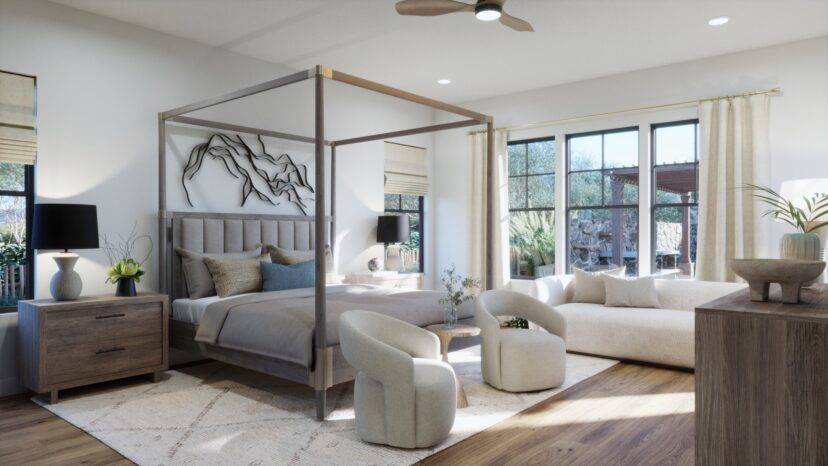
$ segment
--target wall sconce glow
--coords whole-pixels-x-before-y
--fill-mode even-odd
[[[478,4],[475,8],[475,15],[478,20],[485,21],[492,21],[496,20],[500,18],[502,9],[501,5],[494,3],[484,3]]]
[[[442,78],[437,80],[437,83],[443,85],[447,85],[451,83],[451,80],[446,78]]]
[[[708,23],[711,26],[721,26],[726,24],[729,22],[729,18],[725,16],[721,16],[719,17],[715,17],[709,20]]]

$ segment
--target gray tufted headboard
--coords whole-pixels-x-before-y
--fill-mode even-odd
[[[215,253],[230,252],[238,252],[251,249],[258,244],[269,244],[288,249],[303,250],[312,250],[315,238],[314,217],[305,216],[247,214],[233,214],[173,212],[168,215],[171,220],[170,247],[166,249],[167,260],[164,265],[170,269],[168,285],[171,300],[187,297],[186,287],[181,266],[181,259],[175,251],[178,247],[197,252]]]

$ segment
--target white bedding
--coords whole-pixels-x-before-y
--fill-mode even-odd
[[[172,304],[172,318],[176,320],[194,324],[200,323],[207,307],[211,304],[217,302],[230,299],[237,297],[231,296],[222,298],[217,296],[211,296],[197,299],[182,298],[174,300]],[[249,293],[238,296],[245,296],[253,293]]]

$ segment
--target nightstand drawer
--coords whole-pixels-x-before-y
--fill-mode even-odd
[[[155,366],[163,365],[163,348],[162,335],[159,331],[153,334],[115,339],[102,339],[98,341],[82,343],[71,345],[47,345],[44,365],[47,376],[46,384],[55,384],[102,375]]]
[[[162,304],[157,302],[140,304],[115,306],[81,310],[54,312],[46,312],[45,317],[45,327],[47,336],[47,346],[51,347],[60,346],[68,346],[86,343],[92,344],[102,339],[113,339],[126,338],[154,334],[159,334],[163,324],[163,313]]]

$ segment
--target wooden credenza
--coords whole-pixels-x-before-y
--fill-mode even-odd
[[[136,297],[117,297],[111,296],[83,297],[75,301],[57,302],[51,299],[19,301],[18,308],[19,371],[22,385],[38,394],[48,394],[47,400],[51,403],[58,402],[58,392],[63,389],[149,373],[154,381],[160,380],[160,372],[168,368],[168,300],[165,294],[141,294]]]
[[[803,289],[801,304],[782,304],[779,288],[772,287],[770,302],[750,302],[747,290],[726,296],[696,309],[695,346],[696,438],[696,465],[758,466],[765,465],[828,465],[828,285],[818,285],[811,289]]]

